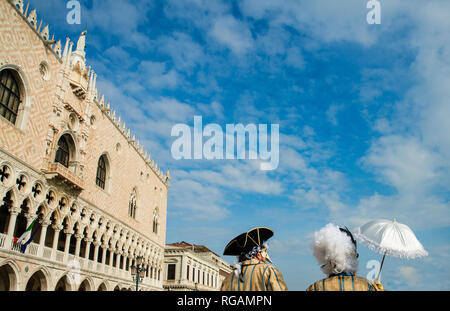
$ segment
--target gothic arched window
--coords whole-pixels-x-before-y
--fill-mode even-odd
[[[136,218],[136,209],[137,203],[136,194],[134,190],[130,197],[129,206],[129,216],[133,218]]]
[[[158,232],[158,213],[156,209],[155,208],[153,219],[153,233],[157,234]]]
[[[15,124],[17,117],[20,103],[21,103],[20,93],[19,86],[17,81],[14,77],[12,71],[7,69],[0,72],[0,115],[12,123]]]
[[[69,145],[65,136],[63,136],[59,139],[58,144],[58,148],[56,152],[55,161],[59,163],[68,168],[69,166]]]
[[[105,189],[106,181],[106,162],[105,157],[104,155],[99,158],[97,170],[96,179],[96,184],[103,189]]]

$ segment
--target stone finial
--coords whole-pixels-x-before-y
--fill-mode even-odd
[[[97,75],[98,74],[94,73],[93,80],[93,87],[92,85],[93,89],[96,89],[96,83]]]
[[[56,54],[60,57],[61,57],[61,41],[58,41],[55,45],[54,50]]]
[[[72,63],[75,64],[78,62],[80,62],[81,66],[79,67],[85,69],[85,38],[87,31],[83,31],[80,36],[77,42],[76,50],[73,53]]]
[[[76,51],[83,52],[84,54],[85,50],[85,39],[87,32],[85,29],[81,34],[77,42],[77,43]]]
[[[65,56],[64,58],[63,56],[63,61],[66,67],[66,69],[70,69],[69,68],[71,64],[70,60],[72,53],[73,42],[69,40],[68,40],[67,52],[66,51],[64,52]]]
[[[89,69],[89,79],[88,90],[91,94],[92,93],[93,81],[93,77],[94,73],[93,68],[92,70],[90,66]]]
[[[171,176],[170,177],[170,173],[168,169],[165,175],[165,180],[164,178],[166,185],[169,185]]]
[[[41,32],[41,28],[43,21],[42,19],[39,24],[39,28],[38,26],[37,31],[39,34]]]
[[[45,26],[41,33],[40,32],[42,38],[45,40],[48,40],[49,38],[49,25],[48,25],[46,26]]]
[[[37,28],[37,16],[36,9],[35,9],[31,11],[27,19],[30,24],[32,24],[35,29]]]
[[[64,58],[67,57],[69,47],[69,43],[70,39],[68,38],[66,38],[65,48],[64,46],[64,48],[62,57]]]
[[[25,11],[23,14],[23,16],[26,16],[28,12],[30,2],[29,4],[29,1],[28,1]]]
[[[24,5],[23,0],[13,0],[11,1],[14,6],[23,14],[23,7]]]

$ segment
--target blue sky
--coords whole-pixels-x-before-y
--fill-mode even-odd
[[[66,24],[66,0],[34,0],[31,4],[58,39],[69,37],[75,42],[82,30],[87,29],[87,62],[98,73],[97,86],[163,170],[170,169],[172,179],[168,203],[167,242],[184,241],[205,245],[220,255],[230,238],[255,226],[271,227],[276,232],[270,243],[271,256],[291,290],[303,290],[311,283],[323,277],[309,247],[313,232],[330,222],[353,229],[375,218],[395,219],[411,227],[430,255],[418,260],[386,259],[382,279],[387,290],[450,290],[450,205],[450,121],[450,29],[448,1],[381,1],[381,25],[368,25],[366,1],[348,0],[343,1],[253,0],[229,1],[197,0],[162,1],[100,0],[82,1],[81,25]],[[169,134],[176,123],[193,124],[194,115],[202,115],[204,124],[217,122],[224,130],[227,123],[280,124],[280,165],[275,171],[261,171],[257,161],[239,160],[173,160],[170,151],[174,138]],[[381,256],[359,244],[360,258],[359,274],[365,277],[371,268],[365,267],[370,260],[381,260]],[[231,264],[235,258],[226,258]]]

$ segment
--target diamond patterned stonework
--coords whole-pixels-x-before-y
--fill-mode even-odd
[[[97,74],[86,64],[84,46],[86,32],[82,33],[75,44],[70,40],[44,41],[53,38],[52,27],[41,20],[42,16],[21,1],[0,0],[0,71],[8,70],[18,85],[20,102],[16,120],[12,122],[3,114],[0,118],[0,290],[127,290],[134,287],[130,272],[135,256],[143,256],[148,273],[140,287],[144,290],[163,290],[163,286],[167,199],[169,189],[170,175],[161,171],[138,141],[130,141],[133,135],[112,109],[96,87]],[[20,245],[14,245],[14,238],[36,219],[38,224],[34,226],[38,231],[24,253],[20,252]],[[102,188],[95,184],[100,156],[104,159]],[[128,212],[130,196],[135,193],[136,207],[131,218]],[[68,161],[57,164],[57,154]],[[157,229],[154,233],[154,219],[158,220]],[[2,103],[7,101],[3,99],[4,88],[0,94]],[[147,178],[140,178],[142,171]]]

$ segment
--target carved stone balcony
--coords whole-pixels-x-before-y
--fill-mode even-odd
[[[81,100],[83,100],[85,99],[87,94],[87,90],[81,85],[72,81],[70,81],[70,85],[74,94]]]
[[[86,98],[89,78],[88,72],[86,68],[79,62],[77,62],[73,67],[71,72],[70,75],[69,82],[73,92],[79,99],[83,100]]]
[[[77,176],[67,168],[59,163],[55,162],[48,162],[46,167],[43,170],[47,178],[51,179],[55,178],[61,182],[66,184],[75,190],[81,191],[85,188],[83,180]]]

